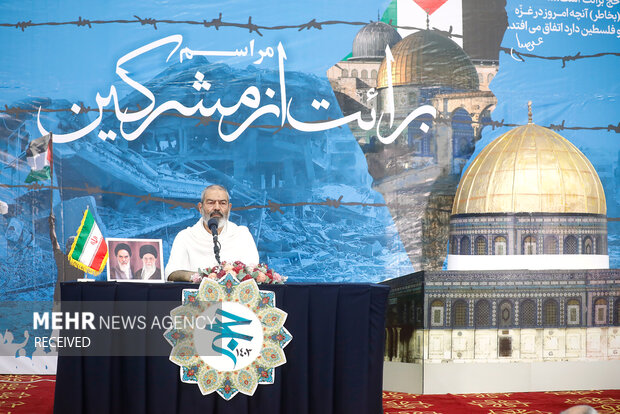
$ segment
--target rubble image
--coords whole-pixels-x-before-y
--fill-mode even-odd
[[[239,140],[224,142],[218,135],[218,123],[175,116],[162,116],[153,123],[141,139],[130,141],[119,139],[102,141],[95,133],[70,143],[53,145],[55,187],[53,191],[54,214],[60,223],[56,231],[60,246],[76,232],[85,207],[90,206],[107,237],[162,239],[166,262],[175,235],[181,230],[194,224],[199,217],[196,205],[205,186],[216,182],[229,188],[233,209],[230,220],[249,227],[258,247],[261,261],[287,275],[291,281],[345,282],[349,280],[374,282],[409,273],[413,270],[382,196],[373,190],[362,152],[347,127],[299,136],[299,131],[285,128],[277,132],[279,119],[266,117],[263,125],[249,129]],[[49,236],[50,190],[19,185],[2,188],[2,200],[8,205],[9,213],[2,216],[2,269],[12,269],[14,276],[2,278],[4,295],[54,286],[56,277]],[[219,63],[213,64],[203,57],[175,64],[146,84],[158,99],[189,103],[199,101],[200,92],[189,86],[199,72],[214,85],[203,99],[205,107],[220,98],[223,105],[233,105],[249,85],[278,90],[278,72],[269,70],[238,69]],[[12,138],[2,141],[2,184],[22,184],[29,170],[22,155],[29,141],[38,134],[36,115],[25,112],[3,120],[4,133]],[[79,130],[92,121],[92,113],[75,114],[60,110],[71,106],[67,100],[34,99],[20,103],[21,107],[42,108],[44,125],[55,125],[59,134]],[[333,96],[328,82],[303,73],[286,73],[287,93],[296,102],[304,103],[308,96]],[[133,110],[148,105],[144,96],[135,92],[122,99],[121,106]],[[221,128],[231,131],[250,114],[240,108]],[[114,129],[115,114],[106,114],[102,122],[102,130]],[[306,119],[318,116],[309,104],[310,111],[294,115]],[[327,113],[332,118],[342,117],[336,104]],[[49,295],[49,289],[40,291],[41,298]]]

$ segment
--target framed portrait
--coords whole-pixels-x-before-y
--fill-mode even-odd
[[[107,267],[107,281],[132,282],[165,282],[162,251],[162,239],[133,239],[109,238],[107,241],[109,257]]]

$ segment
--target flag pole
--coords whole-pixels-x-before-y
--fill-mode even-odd
[[[50,132],[50,138],[48,146],[48,151],[50,151],[50,208],[51,206],[50,212],[50,216],[54,216],[53,209],[53,179],[54,175],[53,162],[53,133]]]

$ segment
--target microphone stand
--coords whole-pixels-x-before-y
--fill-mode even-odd
[[[216,260],[218,263],[218,265],[221,264],[220,257],[221,244],[219,243],[218,238],[218,234],[216,230],[213,234],[214,252]]]
[[[219,266],[221,263],[219,254],[221,249],[221,245],[218,240],[218,223],[217,219],[213,218],[212,218],[208,221],[207,225],[213,236],[213,241],[214,247],[213,247],[216,260]]]

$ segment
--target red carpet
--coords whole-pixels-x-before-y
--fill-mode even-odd
[[[505,414],[556,414],[569,407],[584,404],[592,406],[602,414],[620,413],[620,390],[610,390],[606,391],[580,391],[524,393],[419,395],[391,392],[383,392],[383,405],[385,414],[460,414],[464,413]],[[53,398],[55,383],[55,376],[30,375],[0,375],[0,414],[51,414],[53,410]]]
[[[477,394],[416,395],[393,392],[383,392],[383,405],[385,414],[455,414],[459,413],[486,414],[556,414],[570,407],[577,405],[588,405],[598,410],[599,413],[620,413],[620,390],[610,390],[606,391],[575,391],[553,392]]]
[[[53,399],[55,384],[55,376],[47,375],[0,375],[0,414],[52,414],[53,410]]]

